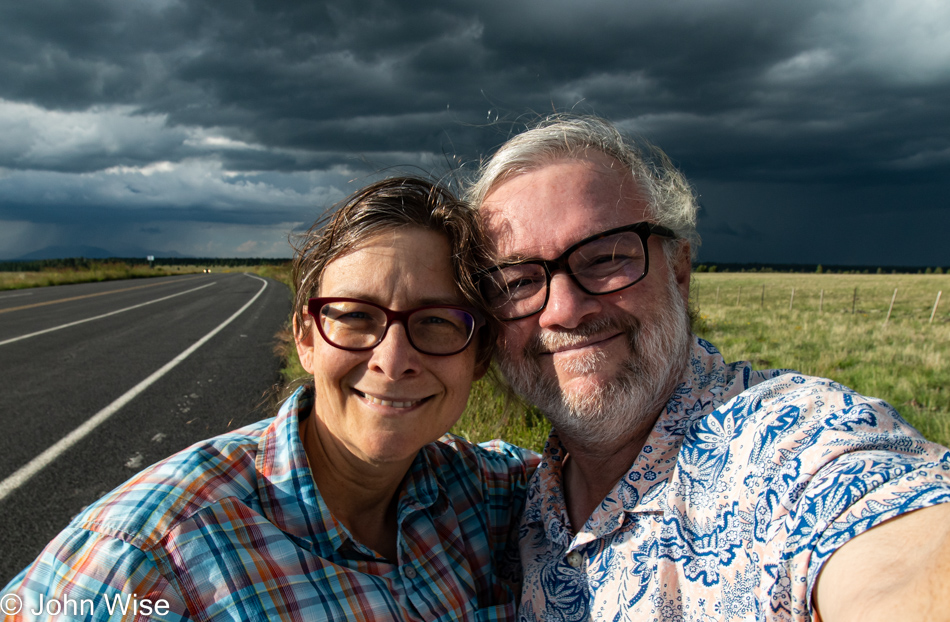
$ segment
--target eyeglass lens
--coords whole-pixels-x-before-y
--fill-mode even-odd
[[[338,301],[323,304],[318,315],[322,334],[331,344],[346,349],[366,349],[374,347],[383,339],[389,323],[386,312],[380,308],[364,302]],[[423,353],[440,355],[455,353],[465,348],[471,339],[476,323],[472,315],[461,309],[445,307],[429,307],[411,311],[403,321],[407,331],[411,345]]]
[[[628,287],[642,278],[647,267],[642,237],[637,232],[627,231],[593,240],[574,249],[566,258],[567,273],[589,294],[604,294]],[[548,294],[549,276],[543,263],[528,262],[501,268],[489,273],[481,282],[482,291],[490,307],[503,319],[514,319],[534,314],[544,307]],[[561,258],[556,262],[565,268],[565,259]]]

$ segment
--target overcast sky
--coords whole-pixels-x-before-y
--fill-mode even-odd
[[[503,1],[403,0],[327,2],[264,0],[31,0],[0,2],[0,258],[15,258],[48,246],[88,245],[123,254],[150,252],[200,256],[290,256],[287,232],[313,220],[329,205],[386,171],[417,167],[440,174],[476,162],[540,113],[571,110],[602,115],[664,148],[692,181],[702,198],[700,261],[950,266],[950,3],[945,0],[830,0]]]

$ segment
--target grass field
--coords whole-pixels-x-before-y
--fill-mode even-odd
[[[950,446],[950,275],[865,275],[758,273],[697,273],[693,275],[691,298],[698,317],[695,331],[720,349],[727,361],[751,360],[756,368],[791,368],[809,374],[832,378],[864,394],[885,399],[929,438]],[[453,431],[474,441],[501,438],[540,451],[548,432],[548,425],[538,411],[507,398],[492,382],[483,379],[474,385],[468,407]],[[36,278],[35,286],[141,276],[134,269],[123,266],[57,275],[44,272],[35,277],[19,277],[19,273],[0,273],[0,289],[9,288],[6,280]],[[292,345],[289,320],[275,347],[285,360],[282,376],[286,385],[305,376]],[[212,269],[216,272],[248,271],[289,283],[289,265],[264,266]],[[169,275],[202,271],[203,266],[184,266],[168,269]],[[930,321],[938,291],[944,292],[934,317]],[[150,276],[158,276],[158,269],[141,268]],[[132,274],[123,277],[123,268]]]
[[[809,274],[710,273],[694,275],[691,297],[699,314],[696,332],[717,346],[727,360],[751,360],[756,368],[794,368],[804,373],[832,378],[866,395],[882,398],[891,404],[928,438],[950,445],[950,299],[950,275],[843,275]],[[932,324],[930,318],[939,291],[943,293]],[[892,299],[895,304],[885,325]]]
[[[65,268],[52,268],[39,271],[0,272],[0,290],[20,289],[68,284],[114,280],[155,277],[202,272],[203,268],[198,266],[160,266],[153,268],[143,265],[131,266],[123,262],[105,262],[94,262],[92,268],[85,269]]]
[[[125,261],[97,260],[81,260],[82,264],[78,267],[50,267],[35,271],[0,271],[0,291],[7,290],[91,282],[139,278],[145,278],[200,273],[207,271],[215,273],[251,272],[289,283],[289,261],[281,263],[230,267],[217,265],[211,266],[198,264],[192,265],[157,265],[151,268],[143,264],[131,265]]]
[[[698,312],[697,333],[718,347],[728,361],[751,360],[756,368],[791,368],[809,374],[832,378],[864,394],[885,399],[927,437],[948,446],[950,440],[950,300],[943,299],[931,324],[930,317],[938,290],[950,294],[950,275],[850,275],[749,273],[694,273],[691,297]],[[474,385],[468,408],[452,431],[476,442],[498,437],[540,451],[548,432],[548,425],[537,410],[507,399],[490,381],[484,379]],[[303,375],[295,354],[289,351],[287,378]],[[888,322],[884,324],[896,287],[898,291]]]

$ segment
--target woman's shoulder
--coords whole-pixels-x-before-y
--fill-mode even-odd
[[[437,479],[441,497],[454,507],[458,516],[469,515],[468,509],[474,504],[479,506],[478,530],[485,530],[487,524],[489,535],[496,546],[507,547],[511,531],[516,528],[524,507],[525,496],[539,461],[538,455],[526,449],[501,441],[477,444],[453,435],[447,435],[423,448],[431,475]]]
[[[511,444],[499,439],[477,444],[457,435],[447,433],[436,441],[424,447],[422,451],[426,453],[431,465],[436,468],[462,469],[477,474],[516,474],[520,477],[530,477],[541,458],[533,451]]]
[[[274,419],[266,419],[237,430],[201,441],[148,467],[88,507],[73,520],[72,527],[111,534],[139,548],[146,549],[153,545],[177,524],[209,505],[229,497],[243,499],[256,494],[257,482],[255,463],[261,438]]]

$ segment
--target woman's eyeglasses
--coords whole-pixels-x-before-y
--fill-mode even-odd
[[[444,305],[428,305],[404,311],[395,311],[367,301],[350,298],[317,297],[309,299],[308,310],[325,342],[342,350],[359,351],[372,349],[382,342],[390,326],[397,321],[404,326],[410,345],[421,353],[438,356],[447,356],[456,354],[466,349],[477,329],[484,325],[484,320],[476,310],[463,307]]]

